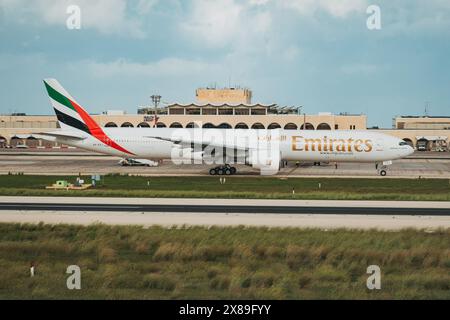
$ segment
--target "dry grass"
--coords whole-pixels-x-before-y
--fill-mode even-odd
[[[355,299],[450,299],[450,229],[430,233],[412,230],[392,232],[338,230],[325,232],[319,230],[251,228],[207,228],[197,227],[168,229],[157,227],[147,229],[131,226],[114,227],[99,225],[85,227],[64,225],[59,226],[0,224],[0,298],[70,298],[105,299],[205,298],[282,299],[342,298]],[[70,291],[65,288],[67,265],[78,264],[82,271],[82,291]],[[382,272],[382,291],[369,291],[366,287],[366,267],[372,264],[380,265]],[[33,261],[36,265],[36,275],[33,279],[29,277],[29,264]]]

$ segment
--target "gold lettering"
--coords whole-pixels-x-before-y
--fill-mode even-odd
[[[301,136],[292,136],[292,150],[295,151],[303,151],[303,148],[297,144],[300,142],[297,140],[302,139],[304,138]]]
[[[366,147],[368,147],[363,151],[367,152],[371,152],[373,148],[373,145],[371,140],[365,140]]]
[[[323,143],[321,143],[323,146],[323,151],[328,151],[328,146],[327,142],[328,142],[327,136],[324,136],[323,141]]]
[[[353,138],[345,139],[329,139],[326,135],[321,139],[306,139],[302,136],[292,136],[292,151],[311,151],[350,152],[354,151],[359,152],[371,152],[373,149],[373,144],[371,139],[365,140],[360,139],[354,140]],[[266,139],[272,139],[269,135]]]
[[[337,146],[336,150],[339,152],[345,152],[345,141],[344,139],[340,139],[338,140],[337,140],[339,144]]]
[[[351,138],[350,138],[347,140],[348,144],[348,152],[351,152],[352,150],[352,142],[355,141]]]
[[[334,142],[337,140],[333,139],[330,139],[329,144],[329,151],[332,151],[330,152],[334,151]]]
[[[355,151],[359,152],[363,152],[362,146],[361,145],[363,142],[363,140],[359,139],[355,141],[354,147]]]
[[[309,151],[309,147],[311,146],[311,151],[316,151],[316,144],[317,146],[318,151],[322,151],[322,143],[321,139],[305,139],[305,151]]]

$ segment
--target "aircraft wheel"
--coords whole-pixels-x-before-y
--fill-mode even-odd
[[[386,176],[387,172],[385,170],[381,170],[380,173],[381,176]]]
[[[230,168],[231,172],[232,175],[236,174],[237,170],[235,167],[232,167]]]
[[[220,167],[217,171],[218,176],[219,175],[223,175],[224,173],[223,169],[221,168]]]
[[[225,175],[231,175],[232,174],[230,169],[226,169],[225,171]]]
[[[215,169],[216,168],[212,168],[209,170],[209,174],[212,175],[216,175],[217,173]]]

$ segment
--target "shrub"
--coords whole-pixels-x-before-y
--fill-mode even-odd
[[[110,262],[115,262],[116,260],[117,255],[116,250],[113,249],[108,247],[103,248],[99,249],[99,258],[101,262],[109,263]]]
[[[216,277],[210,281],[210,285],[209,285],[211,289],[222,290],[226,290],[228,289],[230,285],[230,281],[229,277],[225,276],[219,276],[217,277]]]
[[[172,279],[166,276],[161,275],[157,274],[148,274],[144,276],[144,285],[146,288],[153,289],[157,289],[167,291],[172,291],[174,290],[176,286],[176,282]]]
[[[199,246],[194,249],[194,256],[196,259],[208,261],[215,261],[221,259],[229,258],[233,252],[232,248],[228,246],[218,245],[201,245],[203,246]]]

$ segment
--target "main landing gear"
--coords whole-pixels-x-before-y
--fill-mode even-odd
[[[236,168],[229,165],[222,165],[224,166],[220,166],[213,168],[210,169],[209,172],[210,175],[232,175],[236,174],[237,171]]]

